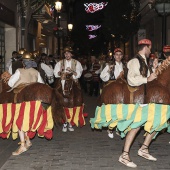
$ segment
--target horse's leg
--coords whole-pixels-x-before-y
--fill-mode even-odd
[[[63,96],[59,93],[57,89],[53,89],[52,94],[52,100],[51,105],[52,109],[52,113],[54,121],[56,124],[60,124],[64,121],[62,120],[66,120],[66,119],[63,107],[64,106],[63,101]]]

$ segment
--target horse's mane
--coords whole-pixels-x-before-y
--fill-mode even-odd
[[[157,74],[155,75],[159,75],[162,74],[163,71],[167,69],[168,69],[168,68],[170,65],[170,57],[167,58],[167,59],[162,62],[160,66],[156,69],[155,73]]]

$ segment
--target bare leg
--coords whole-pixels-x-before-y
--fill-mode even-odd
[[[25,134],[25,140],[27,149],[29,149],[32,145],[32,144],[28,135],[27,136],[27,131]]]
[[[131,146],[137,133],[140,129],[140,126],[139,128],[133,129],[130,131],[128,133],[125,140],[124,149],[122,155],[127,159],[130,161],[129,153],[130,149]]]
[[[138,155],[144,158],[149,160],[156,161],[157,159],[153,157],[153,156],[149,154],[149,152],[148,148],[151,142],[153,137],[155,136],[156,132],[151,133],[153,134],[147,133],[147,134],[145,138],[144,142],[140,149],[138,151]]]
[[[27,149],[25,145],[25,133],[24,132],[19,130],[20,144],[21,144],[19,148],[14,152],[13,151],[12,155],[19,155],[24,152],[28,150]]]
[[[120,162],[126,165],[126,166],[134,168],[138,166],[130,160],[129,154],[130,148],[138,131],[139,131],[140,127],[139,128],[133,129],[129,131],[127,135],[125,140],[124,149],[122,154],[119,158],[119,162]]]

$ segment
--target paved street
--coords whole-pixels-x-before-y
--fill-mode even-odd
[[[86,118],[86,125],[82,128],[75,128],[75,132],[69,132],[65,133],[61,132],[62,127],[55,127],[54,131],[54,135],[53,139],[49,141],[43,138],[36,138],[32,140],[33,145],[30,150],[26,152],[19,156],[12,156],[11,152],[15,150],[19,141],[12,141],[12,139],[6,140],[0,139],[0,164],[1,170],[119,170],[130,169],[119,163],[118,160],[119,156],[121,153],[124,141],[118,136],[114,132],[115,136],[113,139],[108,138],[107,134],[106,129],[99,131],[94,131],[90,129],[89,118],[94,117],[94,113],[96,105],[96,99],[98,98],[93,97],[85,96],[85,112],[88,112],[89,114],[88,118]],[[139,147],[139,143],[143,141],[143,136],[144,132],[141,131],[133,145],[130,154],[132,159],[138,166],[137,170],[170,170],[170,144],[168,143],[170,140],[170,134],[166,133],[159,135],[157,139],[153,142],[151,146],[150,151],[158,160],[157,162],[151,162],[142,158],[137,155],[137,151]]]

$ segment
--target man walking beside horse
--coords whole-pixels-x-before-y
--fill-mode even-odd
[[[34,69],[37,65],[35,61],[32,60],[32,57],[30,53],[26,52],[25,52],[22,57],[22,61],[23,65],[24,68],[17,69],[15,73],[11,76],[8,82],[8,85],[13,89],[20,86],[20,87],[22,86],[23,87],[29,84],[37,82],[42,83],[44,83],[38,71]],[[19,155],[24,152],[27,151],[32,144],[28,136],[27,137],[27,132],[25,132],[21,130],[19,130],[18,133],[19,133],[20,141],[20,146],[16,151],[11,154],[14,155]]]
[[[131,59],[128,63],[127,65],[128,69],[127,80],[129,85],[132,86],[139,86],[148,82],[152,81],[157,78],[156,74],[154,73],[150,74],[147,63],[147,59],[149,56],[151,52],[151,47],[152,45],[150,40],[146,39],[143,39],[138,42],[138,53],[135,58]],[[126,137],[123,151],[122,155],[119,157],[119,161],[129,167],[130,167],[134,168],[138,166],[130,160],[129,154],[130,148],[135,138],[137,133],[140,129],[140,126],[139,128],[133,129],[129,131]],[[155,136],[156,132],[152,132],[154,133],[147,133],[147,134],[143,143],[141,147],[138,151],[138,155],[144,158],[152,161],[156,161],[157,159],[151,155],[150,154],[148,148],[151,142],[153,137]]]

